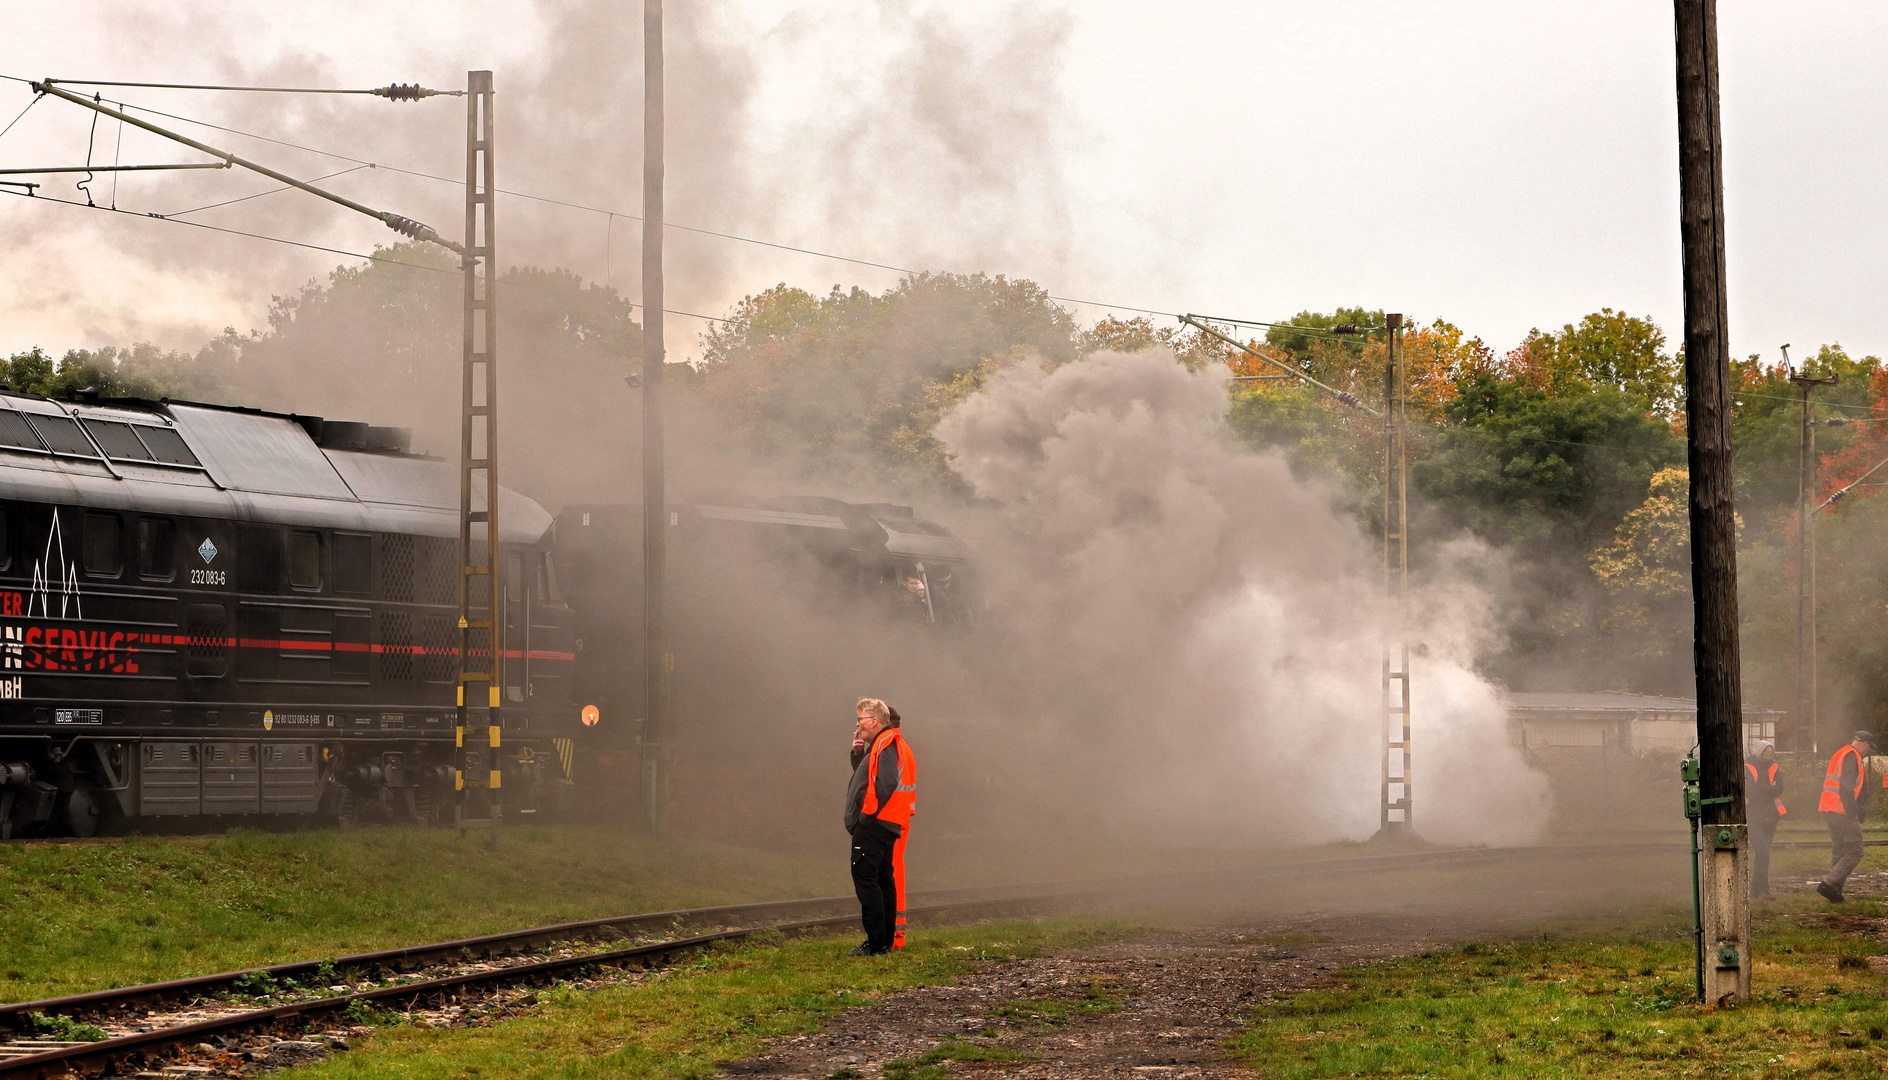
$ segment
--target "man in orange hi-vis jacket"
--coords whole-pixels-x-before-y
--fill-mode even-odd
[[[1859,731],[1830,758],[1819,804],[1819,811],[1829,830],[1832,845],[1830,870],[1817,885],[1817,892],[1832,903],[1844,903],[1843,889],[1847,879],[1860,862],[1865,851],[1861,823],[1867,804],[1865,797],[1866,759],[1872,748],[1872,734],[1866,731]]]
[[[901,735],[899,714],[880,699],[865,698],[856,703],[857,720],[852,749],[853,775],[847,791],[844,820],[851,837],[851,869],[867,940],[851,952],[854,956],[871,956],[902,948],[905,942],[906,902],[904,854],[911,816],[915,811],[916,773],[915,756]]]

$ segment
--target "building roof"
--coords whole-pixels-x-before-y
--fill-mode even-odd
[[[1511,712],[1536,713],[1608,713],[1615,714],[1676,713],[1695,715],[1698,703],[1693,698],[1635,694],[1617,691],[1551,691],[1521,692],[1507,691],[1503,693],[1503,705]],[[1781,711],[1761,708],[1747,704],[1742,708],[1745,715],[1781,715]]]

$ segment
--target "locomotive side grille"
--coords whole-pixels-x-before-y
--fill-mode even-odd
[[[215,678],[225,675],[228,669],[230,645],[228,638],[229,623],[228,610],[224,605],[197,603],[189,606],[188,639],[186,661],[187,674],[194,677]]]
[[[424,653],[421,660],[422,677],[427,683],[450,683],[455,681],[457,672],[456,652],[457,648],[456,629],[452,619],[447,616],[426,615],[420,618],[420,635]]]
[[[458,602],[457,566],[460,549],[456,540],[432,537],[418,538],[420,556],[417,560],[415,598],[418,603],[436,605],[452,605]]]
[[[382,615],[381,679],[390,681],[411,682],[415,676],[415,666],[413,653],[414,637],[414,616],[403,612],[389,612]]]
[[[383,591],[388,601],[410,603],[414,600],[416,573],[416,537],[398,534],[385,534],[381,537],[382,552]]]

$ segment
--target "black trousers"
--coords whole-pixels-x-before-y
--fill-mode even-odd
[[[1748,830],[1753,863],[1750,878],[1752,896],[1761,896],[1770,894],[1768,877],[1772,846],[1780,821],[1777,817],[1766,817],[1751,816]]]
[[[872,823],[862,821],[853,834],[851,848],[851,872],[861,909],[861,917],[868,942],[875,949],[889,950],[893,945],[898,902],[894,868],[893,849],[897,839]]]

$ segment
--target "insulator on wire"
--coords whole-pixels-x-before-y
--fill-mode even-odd
[[[1361,401],[1349,393],[1340,391],[1336,395],[1339,401],[1347,406],[1357,407],[1361,406]]]
[[[383,215],[384,222],[395,231],[412,239],[420,241],[435,242],[439,240],[438,234],[431,227],[409,218],[396,214],[388,213]]]
[[[442,91],[424,88],[417,84],[401,84],[395,83],[385,87],[372,89],[373,94],[394,101],[415,101],[423,98],[440,95]]]

